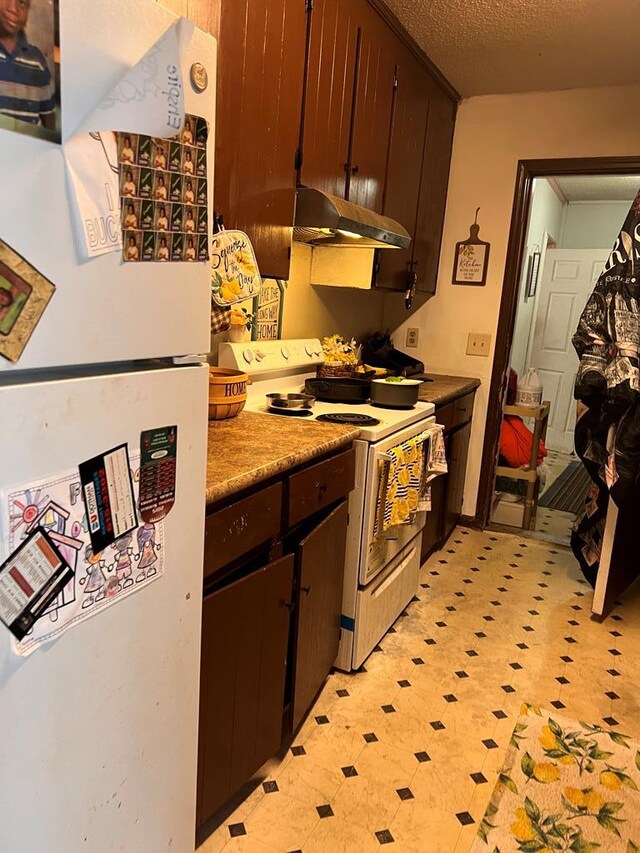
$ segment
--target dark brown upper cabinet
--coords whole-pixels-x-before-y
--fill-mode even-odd
[[[380,212],[382,208],[394,84],[394,44],[398,39],[366,0],[314,0],[310,18],[308,65],[301,139],[301,164],[299,182],[349,200]]]
[[[384,187],[389,147],[389,133],[391,121],[395,80],[395,54],[397,38],[373,8],[365,2],[361,22],[352,126],[347,197],[350,201],[382,213]]]
[[[296,158],[299,137],[304,69],[307,14],[304,0],[222,0],[219,37],[214,205],[217,214],[223,215],[226,228],[240,228],[250,234],[261,273],[265,277],[288,278],[295,204]]]
[[[448,187],[453,138],[457,104],[429,76],[429,111],[416,227],[413,248],[413,270],[416,275],[417,291],[428,294],[435,294]]]
[[[413,266],[418,212],[429,109],[428,74],[407,48],[400,44],[396,53],[398,59],[396,73],[397,83],[392,117],[388,166],[383,213],[399,221],[412,235],[412,244],[405,250],[380,250],[377,254],[374,278],[376,286],[393,290],[406,291]]]
[[[445,212],[452,144],[457,103],[403,44],[397,70],[397,87],[394,104],[385,195],[384,214],[398,220],[412,234],[412,244],[407,250],[381,251],[377,253],[374,275],[375,287],[406,292],[413,276],[417,291],[435,295],[440,248]]]
[[[363,0],[314,0],[309,6],[309,34],[306,81],[301,130],[299,183],[344,198],[346,197],[356,69],[359,46],[359,32]]]

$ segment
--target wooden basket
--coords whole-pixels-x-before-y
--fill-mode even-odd
[[[357,365],[355,364],[337,364],[323,363],[317,366],[317,378],[351,378],[356,375]]]
[[[211,367],[209,379],[209,420],[220,420],[235,417],[244,409],[247,397],[247,391],[248,375],[241,371],[216,367]]]

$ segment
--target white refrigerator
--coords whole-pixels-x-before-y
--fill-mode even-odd
[[[75,470],[80,463],[126,442],[132,457],[140,451],[142,431],[177,425],[175,504],[162,523],[162,575],[23,657],[16,654],[9,631],[0,624],[0,850],[4,853],[153,853],[194,850],[205,477],[207,445],[208,367],[191,356],[210,351],[210,295],[207,263],[123,263],[115,252],[86,262],[79,262],[71,226],[69,196],[61,147],[0,129],[0,237],[56,285],[56,292],[17,365],[0,358],[0,492]],[[176,19],[152,0],[113,0],[88,6],[83,0],[61,2],[62,112],[65,126],[74,126]],[[209,207],[211,211],[214,140],[216,57],[215,40],[196,30],[183,59],[186,111],[208,119]],[[1,513],[0,562],[6,561],[17,534]],[[201,94],[187,83],[193,62],[204,64],[209,86]]]

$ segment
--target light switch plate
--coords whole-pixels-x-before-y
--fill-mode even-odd
[[[407,348],[415,348],[418,346],[419,338],[419,328],[408,328],[407,332],[406,343]]]
[[[468,333],[467,354],[474,356],[489,357],[490,353],[492,335],[488,334],[476,333]]]

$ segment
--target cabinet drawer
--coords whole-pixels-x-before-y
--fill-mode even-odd
[[[204,578],[208,576],[264,543],[278,538],[280,532],[283,489],[282,483],[277,483],[230,506],[213,513],[206,518],[205,527]]]
[[[439,424],[443,425],[445,432],[464,424],[471,420],[474,403],[475,392],[471,392],[449,403],[436,411],[436,417]]]
[[[289,478],[287,517],[288,526],[292,526],[341,498],[347,496],[354,486],[355,480],[355,450],[351,449],[329,459],[305,469]]]

